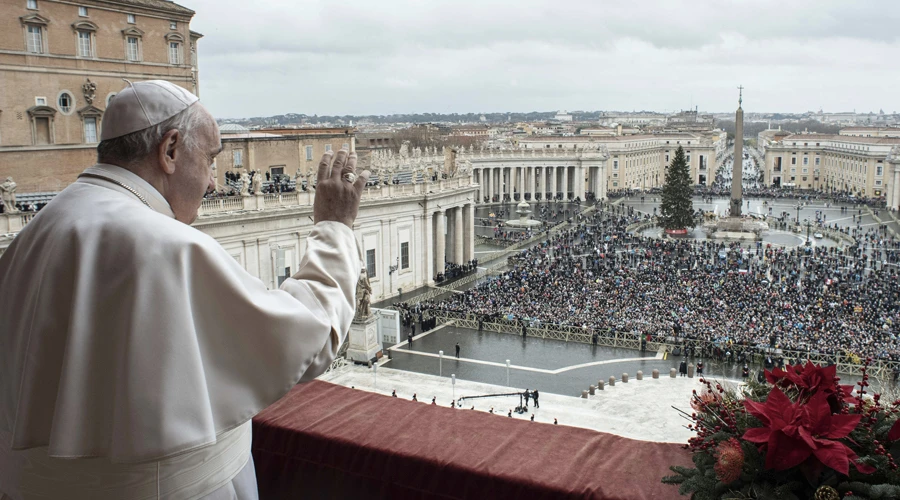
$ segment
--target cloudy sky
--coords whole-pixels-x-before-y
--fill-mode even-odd
[[[199,43],[202,99],[220,119],[289,113],[326,114],[389,114],[393,113],[543,111],[559,109],[672,111],[697,106],[706,111],[732,111],[736,104],[737,85],[745,86],[744,110],[785,112],[899,110],[900,0],[544,0],[434,0],[412,1],[390,0],[176,0],[197,12],[191,28],[206,35]]]

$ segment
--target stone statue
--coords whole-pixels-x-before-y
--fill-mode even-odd
[[[317,169],[313,169],[313,171],[309,174],[307,182],[308,189],[313,192],[317,183]]]
[[[246,170],[242,170],[241,177],[241,182],[240,195],[246,197],[250,195],[249,191],[250,187],[250,179],[249,175]]]
[[[11,177],[7,177],[5,181],[0,186],[0,197],[4,206],[4,210],[8,213],[17,213],[15,192],[16,190],[16,184]]]
[[[219,192],[220,188],[217,170],[217,165],[215,161],[213,161],[212,168],[212,173],[214,181],[214,192],[217,193]]]
[[[371,316],[370,302],[372,289],[368,278],[366,268],[361,268],[356,290],[357,299],[356,310],[355,320],[364,320]]]
[[[89,78],[85,82],[82,87],[83,95],[85,100],[88,105],[92,105],[95,98],[97,87],[96,83],[91,82]]]
[[[422,156],[421,148],[420,147],[416,147],[413,151],[413,156],[414,158],[418,158]]]
[[[254,195],[258,195],[262,194],[261,190],[262,186],[262,175],[260,170],[257,170],[255,174],[252,179],[252,192]]]
[[[409,141],[403,141],[399,151],[399,155],[404,158],[408,157],[409,155]]]

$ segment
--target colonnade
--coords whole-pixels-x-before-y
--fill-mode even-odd
[[[426,223],[427,231],[433,250],[429,264],[430,274],[433,277],[445,270],[445,263],[462,264],[467,263],[475,258],[474,243],[475,207],[474,203],[468,203],[464,205],[434,210],[427,218]]]
[[[600,197],[604,197],[606,184],[605,167],[599,166],[474,166],[475,181],[480,185],[475,199],[480,203],[499,201],[507,199],[515,201],[557,199],[567,200],[577,198],[584,200],[588,192]]]

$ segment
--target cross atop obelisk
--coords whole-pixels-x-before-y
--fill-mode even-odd
[[[742,96],[743,85],[738,87],[739,91],[739,106],[736,111],[735,120],[735,131],[732,180],[732,186],[729,215],[732,217],[740,217],[742,206],[742,174],[743,152],[743,123]]]

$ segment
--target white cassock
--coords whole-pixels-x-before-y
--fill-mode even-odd
[[[312,229],[299,272],[274,291],[246,272],[213,238],[174,219],[168,203],[153,187],[129,171],[110,165],[95,165],[63,191],[22,230],[0,260],[0,498],[113,498],[122,500],[160,498],[256,498],[256,486],[250,450],[252,417],[289,391],[296,383],[313,379],[330,365],[352,322],[361,254],[351,229],[337,222],[321,222]]]

